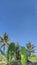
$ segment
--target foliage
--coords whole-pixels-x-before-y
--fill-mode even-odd
[[[21,65],[21,62],[17,60],[10,62],[10,65]],[[7,63],[7,65],[8,65],[8,64]]]
[[[20,47],[18,43],[16,41],[15,46],[15,50],[16,60],[20,60]]]
[[[8,46],[9,42],[8,44],[9,39],[7,33],[3,33],[5,34],[2,36],[0,36],[0,41],[1,49],[3,47],[4,52],[6,50],[4,49]]]
[[[9,37],[8,37],[7,33],[5,33],[3,36],[0,36],[0,52],[2,53],[0,54],[0,58],[3,58],[2,56],[4,56],[4,58],[6,58],[6,63],[7,63],[7,65],[11,64],[10,65],[27,65],[27,62],[28,60],[32,62],[37,62],[37,57],[35,56],[34,51],[36,50],[34,48],[36,47],[32,44],[29,41],[26,45],[26,48],[23,46],[23,47],[19,45],[19,43],[17,42],[15,44],[14,42],[9,42]],[[8,50],[5,52],[6,49]],[[2,49],[4,49],[2,50]],[[1,55],[2,54],[2,55]]]
[[[35,56],[31,56],[27,59],[32,62],[37,62],[37,57]]]
[[[21,61],[22,65],[26,65],[27,63],[27,59],[28,59],[26,50],[23,46],[21,49]]]
[[[7,56],[7,60],[10,61],[11,61],[14,55],[15,49],[15,44],[14,43],[10,43],[9,48],[8,46]]]
[[[28,53],[28,56],[32,55],[30,54],[35,52],[34,51],[35,46],[29,42],[28,42],[26,46],[26,49]]]

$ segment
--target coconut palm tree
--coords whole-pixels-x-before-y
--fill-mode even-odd
[[[6,33],[2,36],[0,36],[0,48],[4,47],[3,49],[4,51],[6,46],[7,47],[9,43],[8,44],[9,39],[7,33],[5,32]]]
[[[35,46],[29,42],[28,42],[26,46],[26,50],[27,50],[29,56],[32,54],[30,53],[34,53],[34,50]]]

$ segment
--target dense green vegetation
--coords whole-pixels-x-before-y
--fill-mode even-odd
[[[5,65],[17,65],[15,64],[23,65],[27,65],[28,60],[29,61],[33,62],[37,62],[37,56],[35,54],[35,49],[34,51],[35,47],[35,46],[29,42],[26,44],[26,48],[24,45],[24,47],[19,45],[19,43],[15,42],[17,43],[13,42],[9,42],[10,39],[9,38],[6,32],[3,36],[0,36],[0,62],[1,60],[0,65],[4,64]]]

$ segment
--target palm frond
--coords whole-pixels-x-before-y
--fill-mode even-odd
[[[0,49],[0,51],[2,54],[2,55],[6,56],[4,52]]]

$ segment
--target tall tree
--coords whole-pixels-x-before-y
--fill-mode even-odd
[[[29,56],[32,54],[30,53],[34,53],[34,50],[35,46],[29,42],[28,42],[26,46],[26,50],[27,50]]]
[[[7,58],[8,62],[10,62],[14,56],[15,49],[15,45],[12,41],[12,43],[10,43],[7,51]]]
[[[0,36],[0,48],[4,47],[3,48],[4,51],[7,46],[8,46],[9,42],[8,44],[9,39],[7,33],[5,32],[6,33],[2,36]]]

